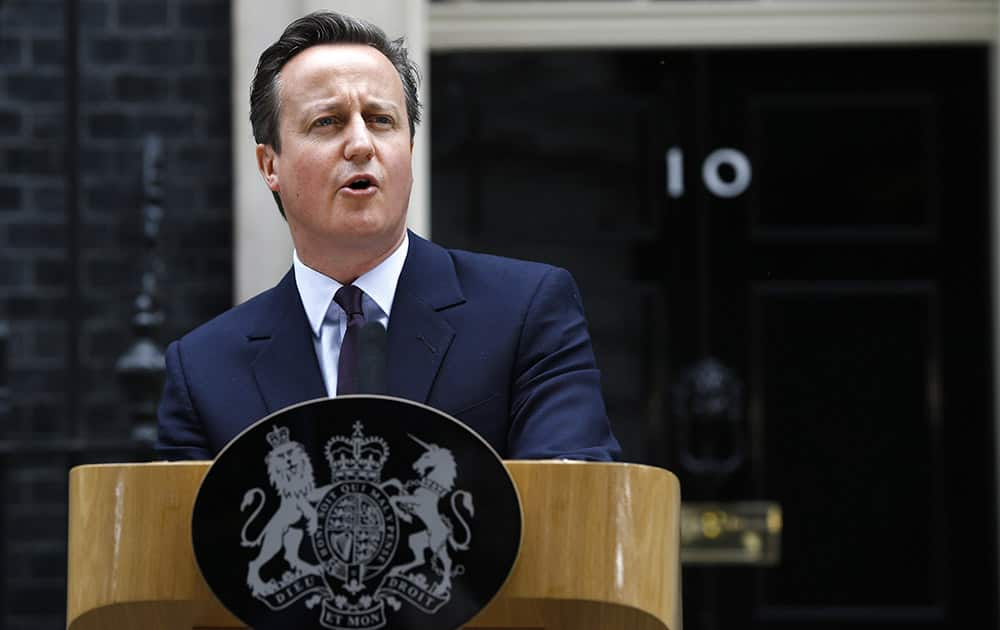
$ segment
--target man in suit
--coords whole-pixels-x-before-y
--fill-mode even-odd
[[[158,452],[167,459],[209,459],[251,423],[286,406],[302,401],[358,391],[346,362],[355,361],[357,322],[375,320],[387,326],[387,393],[427,404],[456,416],[484,437],[506,459],[557,458],[609,460],[619,451],[607,418],[580,296],[570,274],[552,266],[444,249],[405,230],[410,189],[413,135],[420,116],[416,73],[401,40],[391,41],[374,25],[332,12],[318,12],[296,20],[260,58],[251,93],[251,113],[259,169],[289,227],[295,248],[293,267],[277,286],[238,306],[170,344],[167,351],[167,377],[159,412]]]

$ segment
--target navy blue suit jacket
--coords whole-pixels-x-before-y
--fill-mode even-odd
[[[398,283],[387,333],[387,394],[424,403],[455,416],[483,436],[504,459],[570,458],[607,461],[618,454],[618,445],[610,429],[580,296],[572,277],[565,270],[546,265],[442,248],[411,233],[408,254]],[[159,411],[158,453],[166,459],[211,459],[235,436],[256,421],[291,404],[327,396],[309,326],[291,270],[277,286],[232,309],[170,344],[166,352],[167,376]]]

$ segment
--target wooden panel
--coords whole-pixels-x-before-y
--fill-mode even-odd
[[[566,462],[506,462],[520,494],[525,517],[522,546],[514,570],[498,596],[468,626],[473,627],[675,630],[680,625],[679,549],[680,490],[675,476],[663,469],[630,464]],[[206,462],[82,466],[71,470],[68,623],[68,630],[212,628],[242,627],[211,595],[195,564],[190,539],[190,515],[198,487],[210,464]]]
[[[67,619],[72,630],[114,628],[181,628],[195,626],[222,627],[243,627],[238,621],[216,604],[194,561],[191,543],[191,514],[197,489],[209,465],[203,462],[133,465],[93,465],[74,468],[70,473]]]

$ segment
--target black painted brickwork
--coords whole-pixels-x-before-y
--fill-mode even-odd
[[[114,375],[114,362],[132,340],[128,320],[139,286],[142,147],[147,133],[164,136],[164,217],[159,244],[167,272],[161,288],[167,319],[161,341],[172,339],[228,307],[231,293],[230,25],[228,0],[0,0],[0,319],[10,322],[9,369],[11,410],[0,422],[0,444],[24,442],[54,450],[52,454],[0,452],[4,570],[0,570],[0,629],[53,630],[65,627],[66,480],[68,465],[97,458],[60,454],[59,445],[70,439],[97,440],[127,438],[128,424]],[[77,100],[66,102],[74,90],[66,82],[75,78]]]

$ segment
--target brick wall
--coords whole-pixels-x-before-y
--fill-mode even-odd
[[[0,427],[0,439],[9,440],[30,436],[58,438],[70,414],[64,384],[67,379],[68,354],[66,309],[69,285],[66,279],[68,264],[66,149],[66,82],[64,6],[57,2],[4,2],[0,10],[0,236],[0,318],[9,320],[8,370],[11,406]],[[14,454],[8,449],[0,465],[3,482],[2,540],[4,555],[3,628],[56,627],[63,605],[57,600],[65,580],[64,559],[65,486],[63,469]]]
[[[65,33],[61,2],[5,2],[0,7],[0,188],[0,288],[3,298],[0,316],[10,320],[9,378],[14,392],[11,411],[0,427],[0,437],[8,438],[30,434],[33,427],[51,427],[51,419],[68,416],[61,385],[65,377],[67,347],[65,333],[67,246],[65,199],[65,126],[54,123],[67,112],[64,91],[65,69],[47,44],[61,42]]]
[[[0,628],[64,628],[66,475],[68,465],[96,459],[85,444],[127,437],[128,422],[114,374],[114,362],[131,341],[129,318],[139,285],[143,244],[141,226],[143,140],[149,133],[163,136],[163,221],[158,245],[167,272],[160,285],[167,321],[160,338],[164,343],[228,307],[231,291],[230,35],[228,0],[3,0],[0,4],[0,320],[9,322],[9,412],[0,419],[0,477],[3,481],[2,527],[5,567],[0,573]],[[70,454],[82,439],[84,451]]]

